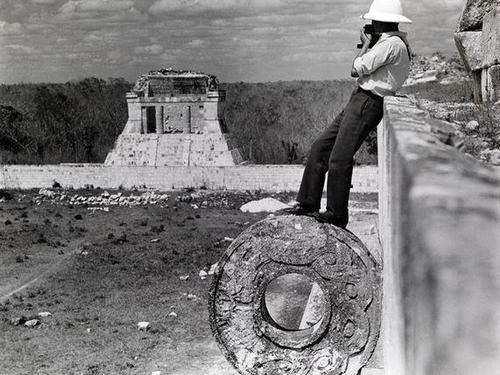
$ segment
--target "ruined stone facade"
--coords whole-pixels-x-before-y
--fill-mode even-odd
[[[231,149],[228,145],[228,140],[222,114],[225,92],[219,90],[216,77],[201,73],[168,69],[162,69],[142,75],[137,81],[132,91],[127,94],[129,118],[122,133],[117,140],[113,149],[107,156],[105,164],[110,165],[178,166],[227,166],[239,164],[242,160],[237,149]]]
[[[455,34],[455,41],[459,52],[467,68],[470,72],[474,81],[474,94],[476,101],[491,102],[495,102],[500,100],[500,0],[468,0],[465,7],[459,23],[457,32]]]

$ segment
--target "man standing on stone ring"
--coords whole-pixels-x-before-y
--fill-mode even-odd
[[[368,135],[381,121],[383,114],[383,98],[394,94],[402,85],[409,75],[411,52],[404,32],[399,32],[399,23],[411,23],[412,21],[403,15],[400,0],[374,0],[369,11],[361,18],[373,21],[370,25],[366,25],[360,35],[362,46],[352,65],[351,76],[356,77],[358,85],[345,108],[313,144],[306,165],[297,199],[298,205],[284,211],[292,214],[314,216],[318,222],[329,223],[345,229],[348,222],[348,204],[354,160],[354,155]],[[327,189],[327,212],[319,213],[326,172],[328,172]]]

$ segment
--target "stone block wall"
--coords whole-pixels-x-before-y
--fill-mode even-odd
[[[123,134],[119,136],[112,151],[107,156],[105,164],[110,165],[151,166],[231,166],[242,162],[239,152],[234,153],[228,147],[228,143],[224,134],[180,134]]]
[[[106,156],[105,164],[110,165],[118,164],[135,165],[139,166],[146,165],[150,165],[150,163],[154,162],[156,158],[157,143],[159,137],[155,134],[140,135],[132,134],[121,134],[118,138],[112,151]]]
[[[191,77],[171,79],[165,79],[161,77],[150,76],[148,80],[148,88],[147,92],[148,96],[159,96],[170,95],[172,94],[177,96],[184,95],[190,95],[195,94],[204,95],[206,92],[206,78],[201,76],[199,77]]]
[[[472,31],[465,32],[459,32],[455,34],[455,39],[458,51],[468,71],[476,71],[481,69],[482,61],[482,50],[481,46],[482,36],[482,32]]]
[[[143,187],[165,191],[191,187],[196,188],[205,187],[209,189],[284,191],[298,191],[303,173],[303,165],[256,165],[217,167],[203,166],[196,167],[170,166],[153,167],[149,166],[113,166],[102,164],[62,164],[57,165],[0,165],[0,188],[21,189],[50,188],[55,180],[64,187],[83,188],[88,185],[102,188],[115,189],[121,186],[125,189],[131,189],[135,187]],[[370,193],[376,192],[378,188],[378,176],[376,167],[355,167],[353,175],[353,192]]]
[[[500,22],[498,22],[500,14],[500,3],[497,7],[485,14],[483,21],[482,33],[481,48],[483,52],[482,65],[484,67],[488,67],[496,65],[500,63]]]
[[[428,114],[417,108],[409,99],[387,98],[385,102],[384,126],[379,127],[380,234],[384,255],[384,307],[383,318],[385,375],[449,375],[496,374],[500,368],[500,234],[500,171],[486,166],[443,143],[443,135],[449,131],[445,124],[430,120]]]
[[[461,17],[459,21],[459,25],[458,27],[460,31],[466,31],[481,30],[483,23],[483,19],[486,13],[490,11],[495,5],[500,5],[498,0],[467,0],[465,3],[464,9]]]
[[[500,68],[500,0],[468,0],[461,17],[455,37],[456,46],[466,67],[470,72],[475,84],[474,90],[474,94],[476,101],[495,102],[500,100],[500,81],[498,71]]]

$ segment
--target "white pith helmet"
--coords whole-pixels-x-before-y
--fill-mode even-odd
[[[413,23],[410,19],[404,16],[403,15],[402,5],[400,0],[374,0],[370,7],[369,12],[362,16],[363,19],[395,23]]]

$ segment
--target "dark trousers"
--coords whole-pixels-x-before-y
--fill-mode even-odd
[[[383,114],[383,98],[358,87],[353,93],[348,103],[342,112],[337,116],[333,122],[319,137],[313,144],[306,165],[297,199],[300,204],[315,211],[319,210],[325,179],[326,172],[328,172],[327,191],[327,209],[332,215],[334,221],[338,226],[345,227],[348,222],[348,204],[354,161],[354,155],[368,135],[381,121]]]

